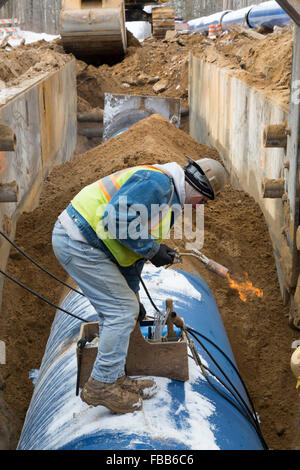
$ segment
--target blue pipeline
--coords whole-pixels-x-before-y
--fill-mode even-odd
[[[259,5],[251,9],[248,15],[248,20],[250,27],[255,28],[262,26],[272,28],[276,25],[282,27],[289,25],[291,21],[289,15],[280,7],[276,1],[270,1]]]
[[[209,16],[192,20],[188,22],[191,31],[201,33],[208,32],[209,26],[220,23],[223,29],[224,30],[228,29],[231,23],[239,24],[246,27],[253,28],[257,28],[261,26],[264,26],[272,28],[277,25],[281,27],[288,26],[291,22],[289,15],[280,7],[276,1],[267,1],[269,2],[264,2],[258,5],[254,5],[234,11],[227,11],[219,12]]]
[[[165,298],[172,298],[174,311],[185,320],[187,325],[202,333],[207,339],[201,338],[204,348],[195,341],[195,345],[202,362],[209,370],[208,375],[214,389],[193,359],[189,357],[189,380],[185,383],[161,377],[155,377],[158,387],[158,393],[149,400],[144,400],[143,411],[122,415],[112,415],[107,408],[100,406],[92,408],[85,404],[76,393],[77,364],[76,349],[81,321],[57,310],[44,355],[35,383],[33,394],[18,445],[19,450],[45,450],[66,449],[94,450],[133,449],[174,450],[198,449],[223,450],[259,450],[263,448],[255,429],[239,411],[240,405],[224,386],[231,381],[245,402],[249,405],[246,391],[233,366],[224,355],[208,341],[213,341],[235,365],[233,354],[215,301],[206,283],[201,277],[175,270],[155,269],[147,265],[142,276],[155,303],[162,310],[165,306]],[[60,306],[87,321],[97,321],[96,312],[86,298],[71,291]],[[144,292],[140,290],[140,297],[149,316],[156,313]],[[232,406],[216,389],[232,400],[236,407]],[[224,378],[210,355],[229,378]]]

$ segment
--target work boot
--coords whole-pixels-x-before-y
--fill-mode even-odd
[[[81,393],[81,399],[88,404],[94,406],[103,405],[115,413],[129,413],[142,409],[142,400],[139,394],[128,391],[121,387],[118,381],[111,383],[107,383],[101,382],[91,377],[90,376]]]
[[[120,377],[116,382],[125,390],[132,392],[138,393],[143,399],[147,399],[152,397],[157,391],[157,385],[153,380],[149,379],[133,379],[126,375]]]

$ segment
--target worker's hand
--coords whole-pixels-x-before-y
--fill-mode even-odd
[[[161,244],[158,252],[150,259],[151,263],[155,265],[156,267],[160,267],[166,265],[173,264],[176,253],[175,251],[164,244]]]

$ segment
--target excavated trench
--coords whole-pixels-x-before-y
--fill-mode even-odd
[[[282,305],[270,238],[264,218],[258,205],[249,195],[228,185],[221,197],[205,208],[205,235],[203,251],[207,256],[228,267],[236,280],[243,281],[246,271],[253,284],[263,290],[263,298],[249,296],[246,303],[241,300],[236,290],[230,288],[228,283],[205,270],[197,261],[184,260],[182,268],[195,273],[199,272],[207,282],[217,302],[239,369],[248,388],[261,421],[262,431],[270,449],[295,449],[298,421],[298,398],[295,387],[295,380],[289,369],[290,345],[300,335],[288,327],[288,308]],[[188,106],[188,59],[190,51],[195,49],[207,59],[225,67],[235,67],[236,74],[261,89],[264,82],[266,93],[277,93],[279,99],[288,104],[289,81],[291,62],[291,32],[287,30],[280,35],[270,35],[268,46],[275,53],[269,55],[269,63],[261,59],[262,46],[232,33],[232,43],[205,45],[206,38],[198,35],[176,38],[171,41],[146,40],[143,44],[130,45],[127,56],[122,62],[112,67],[105,65],[98,68],[77,61],[78,111],[85,111],[103,107],[104,92],[154,95],[153,85],[165,79],[167,88],[158,95],[181,98],[183,106]],[[216,150],[201,144],[188,135],[188,119],[184,119],[179,130],[165,121],[154,116],[135,125],[131,129],[109,141],[101,144],[101,140],[79,136],[74,159],[54,168],[45,182],[38,207],[33,212],[22,214],[18,222],[15,242],[28,254],[55,275],[66,281],[66,274],[55,259],[51,246],[51,232],[57,216],[82,187],[105,175],[126,167],[142,164],[164,163],[172,160],[184,165],[186,153],[193,158],[210,157],[220,159]],[[4,385],[4,397],[13,414],[16,434],[11,448],[16,446],[34,386],[28,376],[30,369],[39,368],[55,312],[52,308],[5,279],[2,312],[0,322],[1,338],[7,345],[7,364],[1,368]],[[64,288],[33,266],[12,248],[6,272],[57,304],[64,294]],[[30,48],[50,49],[52,54],[62,54],[61,45],[57,41],[51,45],[41,43]],[[278,75],[275,69],[276,50],[281,50],[285,61],[281,66],[284,73]],[[169,243],[183,249],[186,240],[176,241],[171,239]],[[240,57],[235,53],[238,46]]]

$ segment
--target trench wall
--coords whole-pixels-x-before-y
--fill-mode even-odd
[[[252,196],[260,206],[268,226],[273,247],[280,285],[282,289],[282,275],[279,262],[282,239],[282,228],[284,219],[283,204],[282,199],[264,199],[261,194],[261,182],[264,177],[275,179],[282,177],[284,155],[284,149],[270,148],[263,148],[263,126],[270,124],[280,124],[288,117],[288,109],[283,108],[243,82],[232,76],[229,72],[214,65],[206,63],[196,57],[191,56],[189,72],[190,90],[190,133],[194,138],[203,143],[214,147],[218,150],[230,175],[232,184],[235,188],[243,190]]]
[[[73,60],[64,65],[61,69],[52,73],[48,73],[21,83],[20,87],[5,89],[0,92],[0,123],[10,126],[15,132],[17,141],[16,151],[6,152],[1,152],[0,183],[9,183],[15,180],[19,187],[19,202],[0,203],[0,228],[9,238],[14,239],[17,221],[21,213],[25,211],[30,212],[38,205],[39,198],[43,183],[53,166],[70,159],[75,149],[77,137],[77,102],[75,61]],[[10,245],[4,238],[0,236],[0,268],[5,271],[10,249]],[[0,280],[0,312],[1,307],[3,279]]]
[[[19,201],[14,203],[0,203],[0,230],[13,240],[15,235],[16,227],[19,216],[25,211],[30,212],[38,205],[40,195],[44,180],[54,166],[70,159],[74,152],[77,139],[77,100],[75,60],[71,60],[58,70],[51,73],[46,73],[21,83],[19,87],[0,90],[0,124],[4,124],[12,128],[16,135],[16,150],[9,152],[0,152],[0,183],[9,183],[15,180],[19,187]],[[1,366],[3,359],[3,342],[0,351],[0,392],[0,450],[10,449],[14,438],[15,429],[14,424],[15,418],[3,400],[1,373]],[[11,245],[0,235],[0,267],[5,273]],[[0,276],[0,314],[6,314],[1,312],[2,292],[6,282],[12,282]]]

